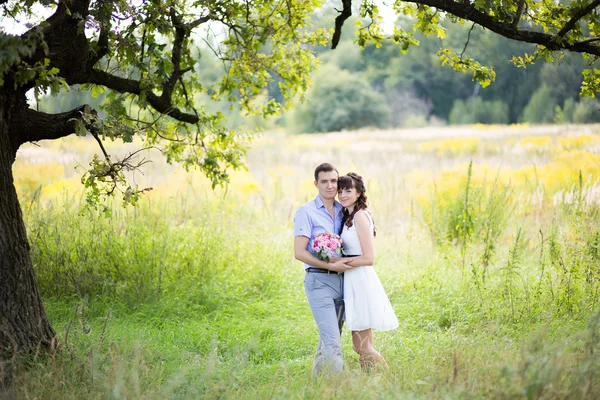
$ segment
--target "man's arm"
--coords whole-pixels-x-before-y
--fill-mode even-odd
[[[294,255],[297,260],[314,267],[330,270],[336,272],[343,272],[352,268],[346,264],[352,260],[350,259],[342,259],[334,263],[328,263],[315,257],[307,249],[309,238],[304,236],[294,236]]]

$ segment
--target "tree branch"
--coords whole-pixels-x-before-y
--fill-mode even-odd
[[[352,14],[351,8],[352,2],[351,0],[342,0],[343,8],[339,15],[335,18],[335,28],[332,40],[332,49],[335,49],[337,46],[341,37],[342,28],[344,23]]]
[[[98,46],[98,51],[96,55],[95,60],[92,65],[93,65],[107,54],[109,49],[109,40],[108,36],[109,26],[105,24],[102,24],[99,37],[97,44]]]
[[[91,129],[90,132],[95,139],[98,143],[101,150],[108,164],[112,167],[112,165],[110,161],[110,157],[106,150],[105,149],[102,142],[96,129]]]
[[[578,10],[572,17],[565,25],[557,34],[557,38],[561,38],[565,36],[568,32],[572,30],[581,18],[582,18],[591,12],[595,8],[600,5],[600,0],[595,0],[586,6]]]
[[[187,24],[186,25],[187,29],[191,30],[204,23],[210,20],[213,20],[214,18],[213,16],[209,14],[209,15],[198,18],[198,19]]]
[[[515,30],[516,30],[520,21],[521,16],[524,8],[525,2],[525,0],[519,0],[519,2],[516,14],[512,23],[512,29]]]
[[[589,43],[596,42],[600,41],[600,37],[594,37],[596,38],[592,38],[585,40],[584,40],[578,43]]]
[[[587,53],[600,56],[600,46],[595,45],[587,41],[576,42],[572,44],[555,41],[555,36],[547,33],[522,30],[517,29],[513,31],[512,27],[496,20],[491,16],[477,9],[469,3],[461,3],[451,0],[404,0],[407,2],[425,5],[436,8],[449,13],[466,20],[477,23],[483,27],[507,38],[519,41],[538,44],[546,47],[551,50],[556,50],[563,49],[575,52],[583,53]],[[596,0],[594,4],[600,1]]]
[[[130,93],[139,95],[145,92],[146,100],[155,110],[163,114],[167,115],[180,121],[194,124],[198,122],[198,117],[194,114],[185,113],[173,106],[170,100],[158,96],[150,91],[144,92],[139,81],[126,78],[122,78],[97,69],[93,69],[85,82],[95,84],[101,85],[121,93]]]
[[[32,65],[46,58],[50,59],[51,65],[60,69],[60,76],[64,77],[68,83],[81,80],[86,70],[85,66],[93,66],[92,62],[97,56],[91,49],[88,40],[80,28],[81,19],[85,20],[89,14],[89,0],[63,0],[58,2],[56,10],[43,24],[33,27],[22,36],[30,35],[38,31],[42,32],[36,50],[32,56],[24,60]]]
[[[172,7],[170,10],[170,17],[175,30],[175,37],[172,52],[172,57],[173,72],[169,78],[163,84],[163,90],[161,98],[166,101],[170,101],[176,83],[182,75],[180,64],[181,66],[181,55],[187,32],[186,28],[182,23],[181,18],[176,13],[175,9]]]
[[[114,0],[102,0],[101,2],[102,6],[101,10],[103,10],[99,16],[100,32],[99,37],[97,43],[97,51],[94,57],[91,58],[89,66],[91,68],[101,59],[108,53],[109,49],[109,37],[110,23],[112,11],[112,7],[114,4]]]
[[[85,116],[96,115],[96,111],[86,104],[67,112],[56,114],[49,114],[37,111],[30,108],[22,108],[18,113],[14,114],[10,125],[11,135],[19,146],[24,143],[42,140],[52,140],[68,136],[75,133],[77,123],[83,120]]]
[[[472,32],[476,24],[474,22],[470,29],[468,33],[467,41],[466,42],[462,51],[460,55],[461,61],[462,59],[464,54],[467,48],[470,41],[471,32]]]

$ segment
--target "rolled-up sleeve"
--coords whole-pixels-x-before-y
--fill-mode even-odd
[[[306,207],[301,207],[296,214],[294,218],[294,236],[304,236],[310,238],[311,236],[311,225],[309,216]]]

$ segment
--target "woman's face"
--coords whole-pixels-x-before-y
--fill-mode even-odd
[[[342,206],[346,208],[349,208],[354,206],[360,196],[360,195],[355,188],[346,188],[338,190],[338,199]]]

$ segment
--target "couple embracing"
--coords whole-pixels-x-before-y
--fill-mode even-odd
[[[317,197],[300,208],[294,217],[294,248],[295,258],[304,263],[305,271],[304,287],[319,333],[319,342],[315,359],[313,372],[317,374],[325,371],[340,372],[343,368],[340,337],[343,323],[352,331],[353,350],[359,354],[361,367],[368,371],[375,367],[387,367],[386,362],[373,346],[373,330],[390,330],[398,327],[398,322],[387,296],[373,267],[375,255],[373,240],[375,236],[374,221],[367,207],[366,190],[363,179],[353,172],[340,177],[337,169],[330,164],[325,163],[318,166],[314,171],[315,185],[318,191]],[[312,251],[315,237],[322,233],[340,234],[345,257],[326,261],[318,259]],[[335,199],[337,194],[339,202]]]

